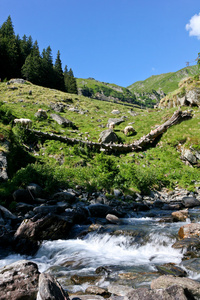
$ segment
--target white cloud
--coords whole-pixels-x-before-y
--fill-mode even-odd
[[[200,38],[200,12],[198,15],[196,14],[191,18],[188,24],[186,24],[186,30],[189,31],[189,35],[192,36],[196,36],[199,40]]]

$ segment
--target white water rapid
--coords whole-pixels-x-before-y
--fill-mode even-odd
[[[133,272],[131,274],[144,274],[144,278],[140,280],[139,285],[143,282],[149,282],[152,275],[156,270],[155,266],[160,264],[169,263],[181,264],[183,253],[179,250],[171,247],[176,240],[175,235],[177,235],[178,230],[184,223],[169,223],[171,224],[158,223],[156,218],[131,218],[125,220],[127,225],[107,225],[104,233],[93,232],[87,234],[84,238],[50,241],[44,241],[39,250],[34,257],[26,257],[14,254],[11,254],[6,257],[0,259],[0,267],[18,260],[26,258],[35,262],[38,264],[40,272],[51,272],[54,276],[58,277],[63,285],[69,289],[69,280],[65,279],[75,274],[91,276],[96,275],[95,270],[99,267],[106,267],[110,269],[112,273],[112,282],[120,274]],[[105,286],[109,284],[109,279],[104,276],[97,284],[100,286]],[[88,286],[83,285],[78,288],[78,286],[71,288],[71,291],[82,290]]]

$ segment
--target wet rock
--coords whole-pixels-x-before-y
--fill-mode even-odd
[[[30,261],[22,260],[6,266],[0,269],[0,299],[9,300],[16,300],[20,299],[27,300],[35,300],[37,295],[38,287],[39,273],[38,268],[36,264]]]
[[[158,208],[162,208],[164,205],[166,203],[160,200],[156,200],[155,202],[154,200],[153,207]]]
[[[196,206],[200,206],[200,201],[198,200],[194,197],[183,197],[182,201],[183,205],[187,208],[191,208]]]
[[[28,219],[23,220],[23,221],[17,230],[15,234],[15,238],[14,245],[16,251],[22,254],[32,254],[37,250],[39,245],[38,242],[45,240],[53,240],[65,238],[67,237],[72,226],[71,219],[63,218],[61,216],[53,215],[49,215],[35,220],[34,218],[27,220]],[[22,247],[23,244],[23,249]]]
[[[187,251],[184,253],[184,257],[191,258],[199,257],[200,243],[200,239],[197,237],[189,237],[191,238],[186,238],[176,242],[177,243],[174,243],[172,247],[176,249],[182,249]]]
[[[45,273],[41,273],[39,277],[39,284],[38,289],[37,300],[70,300],[68,295],[62,288],[60,284],[56,281],[54,277],[49,274]]]
[[[181,221],[181,222],[185,221],[188,217],[188,211],[187,209],[185,210],[176,211],[171,214],[172,216],[172,220],[175,222]]]
[[[200,258],[191,258],[193,259],[188,259],[184,261],[182,261],[183,268],[184,266],[186,269],[199,274],[200,272]]]
[[[118,142],[119,139],[118,138],[115,132],[114,132],[110,129],[106,130],[105,130],[100,133],[99,140],[100,143],[114,143]]]
[[[168,264],[161,265],[156,266],[157,269],[160,274],[165,275],[171,275],[181,277],[186,277],[187,274],[186,271],[172,263],[168,263]]]
[[[172,216],[167,217],[169,216],[165,217],[162,217],[159,221],[159,223],[172,223],[173,221]]]
[[[179,287],[181,287],[188,292],[188,296],[190,295],[191,298],[189,299],[194,299],[199,300],[200,298],[200,283],[196,281],[189,278],[184,278],[176,277],[169,275],[164,275],[162,276],[161,276],[151,282],[151,289],[155,290],[156,289],[166,289],[170,287],[175,285]]]
[[[98,295],[103,296],[101,297],[107,298],[111,296],[111,292],[110,294],[106,289],[101,288],[97,286],[92,286],[88,287],[85,291],[85,293],[89,294]]]
[[[150,290],[146,288],[142,288],[134,289],[127,294],[124,298],[124,300],[162,300],[160,299],[167,300],[186,300],[188,299],[186,296],[182,287],[173,286],[166,289],[158,289]]]
[[[92,204],[88,206],[88,210],[89,210],[91,216],[94,217],[105,218],[107,214],[114,214],[115,216],[116,212],[116,211],[109,206],[104,204]]]
[[[73,300],[104,300],[104,297],[97,295],[91,295],[93,296],[89,295],[78,295],[80,296],[76,296],[70,299]]]
[[[162,210],[179,210],[179,209],[183,208],[183,205],[181,203],[177,203],[171,202],[173,203],[165,203],[162,208]]]
[[[106,215],[106,221],[107,219],[110,223],[115,224],[120,224],[121,223],[120,219],[116,216],[111,214],[107,214],[109,215]]]
[[[126,285],[114,284],[110,284],[108,287],[108,292],[110,292],[112,294],[119,296],[125,296],[128,292],[132,290],[132,288],[130,286]]]
[[[132,207],[134,211],[146,211],[150,210],[150,207],[146,204],[145,203],[133,202],[132,205]]]
[[[72,275],[71,278],[71,280],[74,284],[79,285],[85,283],[94,283],[101,278],[98,276],[88,276]]]
[[[101,266],[99,267],[95,270],[96,274],[107,275],[111,273],[111,269],[110,271],[109,267],[105,266]]]
[[[99,224],[91,224],[88,229],[88,232],[96,231],[100,231],[102,228],[103,227]]]
[[[190,223],[192,224],[187,224],[181,227],[180,228],[178,232],[178,234],[181,239],[186,238],[187,238],[195,236],[200,236],[200,224],[198,223]]]

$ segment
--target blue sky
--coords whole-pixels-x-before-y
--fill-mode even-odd
[[[159,0],[56,0],[0,0],[0,26],[10,15],[13,22],[15,34],[19,34],[21,38],[25,34],[38,41],[41,52],[50,45],[52,50],[54,61],[58,50],[60,50],[63,69],[65,65],[72,68],[75,76],[81,78],[92,77],[101,81],[118,84],[125,87],[137,81],[145,79],[153,75],[176,71],[185,67],[187,61],[194,61],[200,51],[200,0],[169,0],[165,1]]]

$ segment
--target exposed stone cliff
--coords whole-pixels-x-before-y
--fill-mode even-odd
[[[179,84],[179,89],[178,89],[173,92],[168,94],[168,95],[161,99],[159,106],[161,108],[170,108],[180,106],[188,106],[193,107],[191,106],[196,106],[200,107],[200,82],[199,78],[195,78],[189,77],[190,78],[183,79]]]

